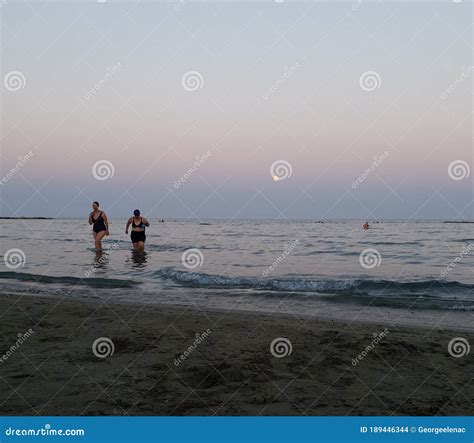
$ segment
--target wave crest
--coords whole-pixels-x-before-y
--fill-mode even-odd
[[[370,294],[379,293],[384,295],[393,294],[405,294],[422,295],[428,291],[432,292],[452,290],[461,291],[472,291],[474,286],[453,281],[433,280],[411,281],[406,282],[385,280],[355,279],[315,279],[295,277],[276,277],[272,278],[256,277],[235,277],[183,271],[172,268],[164,268],[154,273],[155,277],[172,281],[177,284],[189,287],[219,289],[253,289],[286,292],[305,292],[328,293]]]

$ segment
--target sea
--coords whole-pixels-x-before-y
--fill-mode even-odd
[[[3,293],[59,297],[150,305],[160,304],[190,306],[205,309],[238,310],[277,313],[309,314],[342,310],[348,312],[366,307],[381,309],[387,307],[407,312],[426,310],[447,311],[474,311],[474,224],[437,221],[415,221],[385,220],[371,223],[368,230],[363,230],[361,220],[303,220],[299,221],[267,220],[150,220],[144,253],[133,251],[130,239],[125,233],[125,219],[111,219],[110,236],[104,239],[102,252],[95,251],[91,229],[86,219],[56,219],[52,220],[0,220],[2,256],[0,280]]]

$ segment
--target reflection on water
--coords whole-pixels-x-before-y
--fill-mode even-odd
[[[131,259],[132,257],[133,266],[136,268],[144,268],[146,267],[147,259],[147,255],[146,251],[132,250]]]
[[[104,250],[94,250],[95,254],[91,268],[94,272],[98,270],[106,270],[108,266],[108,253],[103,251]]]
[[[97,249],[96,254],[94,261],[94,267],[100,269],[106,269],[107,267],[108,260],[108,255],[107,253],[103,254],[103,250],[98,250]]]

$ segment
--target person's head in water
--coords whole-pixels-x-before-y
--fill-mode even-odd
[[[99,209],[99,205],[100,206],[98,201],[94,201],[92,204],[92,208],[95,210],[98,210]]]
[[[139,217],[140,215],[140,210],[136,209],[133,211],[133,213],[135,217]]]

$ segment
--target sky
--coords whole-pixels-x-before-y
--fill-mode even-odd
[[[2,178],[0,182],[1,216],[86,217],[95,199],[111,217],[127,216],[137,207],[150,218],[252,218],[473,219],[472,144],[472,3],[468,2],[253,2],[212,3],[62,2],[3,2],[1,9],[1,118]]]

